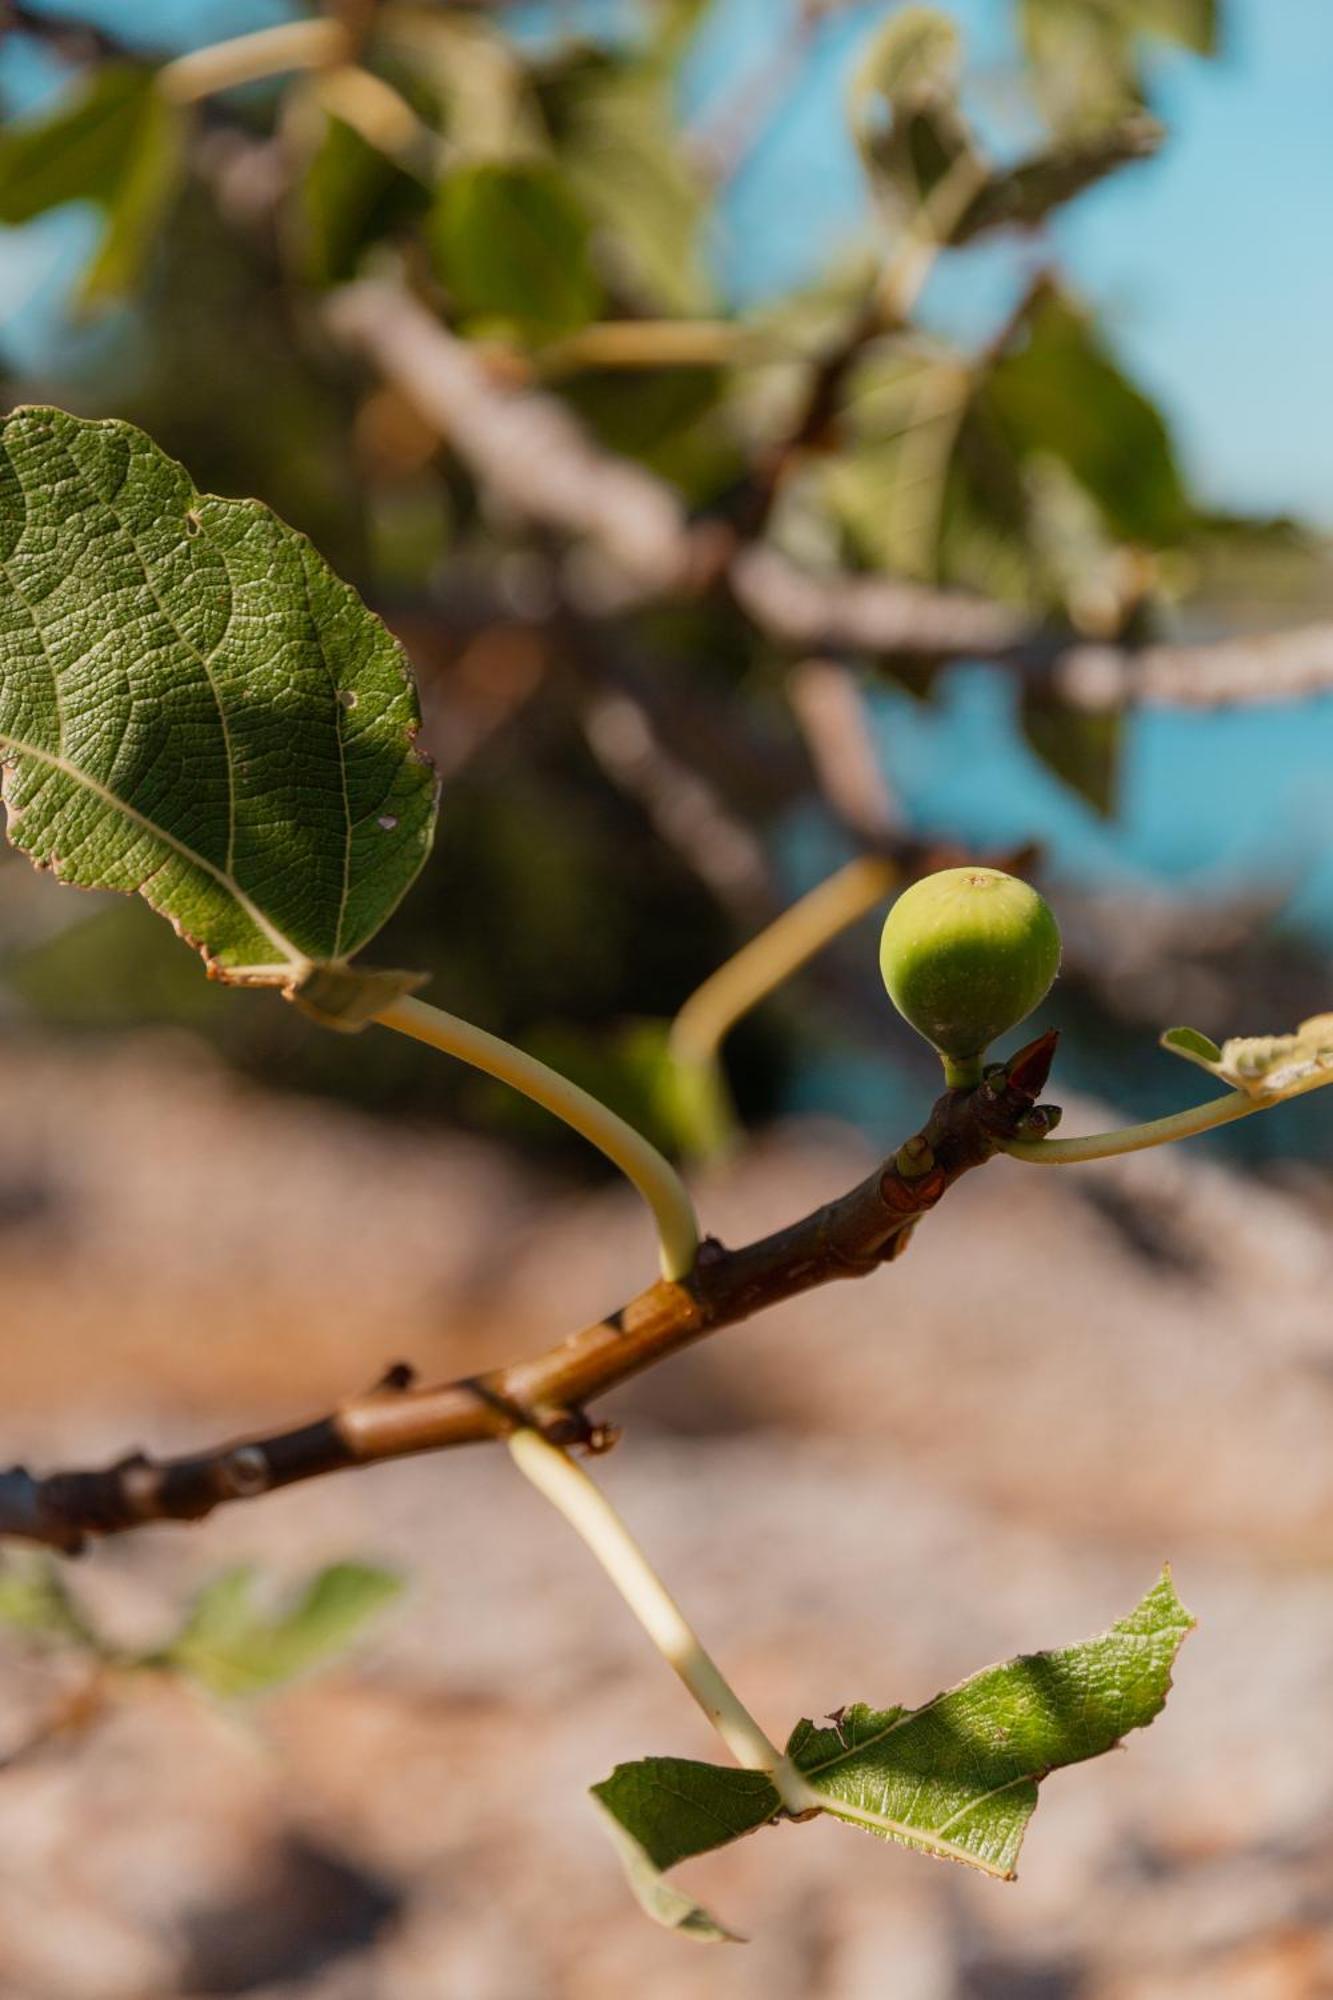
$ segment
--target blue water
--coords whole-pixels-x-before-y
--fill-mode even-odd
[[[930,709],[890,690],[875,697],[876,732],[888,773],[917,826],[983,843],[1042,841],[1070,879],[1120,884],[1171,883],[1184,895],[1210,899],[1261,880],[1286,906],[1290,919],[1333,941],[1333,694],[1295,706],[1212,711],[1142,710],[1128,718],[1119,809],[1113,821],[1102,820],[1040,764],[1013,730],[1011,693],[1003,677],[976,666],[946,675],[938,703]]]

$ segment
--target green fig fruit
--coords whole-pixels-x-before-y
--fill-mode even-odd
[[[972,1085],[980,1080],[982,1060],[989,1045],[1024,1019],[1044,998],[1058,972],[1062,943],[1056,920],[1042,897],[1029,884],[995,869],[972,866],[941,870],[909,886],[892,905],[882,932],[880,963],[886,988],[897,1010],[940,1054],[950,1086]]]

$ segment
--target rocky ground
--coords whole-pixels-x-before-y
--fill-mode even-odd
[[[1333,1993],[1333,1237],[1328,1183],[1249,1185],[1184,1150],[1063,1174],[999,1163],[957,1189],[891,1272],[809,1297],[683,1357],[615,1400],[627,1439],[599,1472],[771,1732],[852,1699],[918,1701],[996,1656],[1091,1635],[1130,1606],[1168,1555],[1200,1627],[1185,1649],[1166,1716],[1117,1755],[1049,1781],[1013,1887],[886,1847],[832,1822],[775,1829],[692,1866],[688,1880],[751,1943],[705,1950],[651,1928],[631,1903],[583,1793],[619,1759],[648,1751],[712,1755],[706,1731],[577,1543],[489,1449],[356,1474],[102,1547],[74,1572],[85,1600],[126,1640],[151,1640],[196,1583],[241,1558],[284,1580],[340,1555],[386,1561],[410,1575],[409,1595],[339,1667],[238,1712],[148,1677],[124,1687],[88,1733],[18,1758],[0,1777],[0,1991],[4,2000],[623,2000],[1296,2000]],[[0,1453],[42,1465],[188,1441],[311,1411],[403,1358],[449,1373],[538,1344],[633,1291],[651,1263],[648,1235],[631,1196],[553,1191],[487,1147],[245,1091],[182,1041],[12,1046],[0,1057]],[[859,1177],[867,1156],[847,1134],[793,1128],[699,1190],[707,1223],[732,1240],[777,1224]],[[0,1641],[0,1751],[20,1752],[77,1670]]]

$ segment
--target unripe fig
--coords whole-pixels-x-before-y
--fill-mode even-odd
[[[882,934],[880,960],[885,986],[897,1010],[939,1052],[951,1087],[980,1082],[982,1059],[990,1043],[1022,1021],[1043,999],[1058,972],[1062,940],[1054,916],[1040,895],[1027,883],[991,868],[975,866],[942,870],[919,880],[902,893],[890,909]]]

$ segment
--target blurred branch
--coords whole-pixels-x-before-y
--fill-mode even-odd
[[[602,610],[725,585],[751,621],[771,639],[804,652],[993,661],[1084,711],[1114,709],[1136,702],[1199,707],[1298,699],[1333,686],[1333,623],[1260,636],[1192,644],[1092,645],[1040,625],[1013,606],[957,590],[939,589],[877,574],[805,570],[764,539],[744,539],[718,521],[690,522],[680,497],[657,475],[596,445],[555,396],[497,378],[477,349],[454,335],[401,284],[368,280],[333,294],[326,311],[329,330],[388,379],[464,462],[489,498],[521,520],[538,523],[577,540],[589,558],[578,574],[586,595]],[[822,422],[827,392],[807,409],[799,435],[816,434]]]
[[[946,1091],[923,1127],[856,1188],[771,1236],[733,1251],[707,1238],[688,1277],[657,1281],[618,1311],[533,1358],[442,1386],[415,1388],[410,1368],[395,1367],[369,1392],[297,1430],[246,1439],[166,1461],[135,1454],[103,1470],[34,1476],[21,1466],[0,1473],[0,1532],[75,1553],[89,1536],[107,1535],[156,1521],[202,1519],[218,1506],[353,1466],[506,1437],[522,1428],[536,1429],[554,1442],[605,1447],[611,1434],[588,1420],[585,1403],[707,1335],[836,1278],[865,1277],[902,1253],[916,1224],[957,1180],[1032,1127],[1033,1107],[1047,1079],[1056,1044],[1054,1033],[1042,1036],[971,1092]]]
[[[671,320],[629,319],[595,322],[545,345],[534,358],[534,370],[546,381],[585,369],[616,370],[727,366],[766,346],[753,331],[722,320]]]
[[[1296,701],[1333,688],[1333,622],[1209,642],[1151,644],[1138,649],[1100,645],[1074,645],[1056,657],[1050,676],[1052,684],[1070,705],[1094,711],[1135,703],[1206,708],[1236,704]]]
[[[640,804],[655,830],[685,861],[725,907],[749,913],[769,903],[769,870],[759,836],[729,812],[713,786],[665,747],[643,705],[622,689],[590,693],[582,707],[583,732],[595,757],[617,786]]]
[[[1010,607],[961,592],[935,589],[886,576],[863,573],[816,573],[802,568],[768,542],[744,545],[731,562],[728,579],[740,607],[771,637],[806,652],[850,652],[931,657],[995,657],[1013,652],[1029,631],[1021,613]]]
[[[836,661],[816,657],[802,662],[789,676],[790,703],[804,736],[820,792],[840,823],[862,843],[874,848],[901,832],[901,818],[881,761],[875,749],[857,676],[848,666]]]
[[[456,337],[403,287],[369,280],[333,294],[326,319],[335,336],[363,354],[405,397],[473,472],[490,498],[517,515],[590,541],[640,588],[656,594],[678,585],[688,540],[683,506],[664,483],[634,464],[598,450],[556,398],[496,382],[475,348]]]

